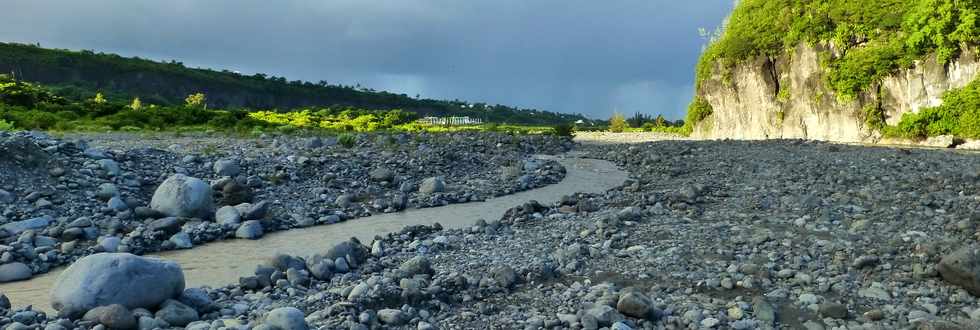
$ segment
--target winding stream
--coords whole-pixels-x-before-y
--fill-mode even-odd
[[[598,193],[622,184],[629,176],[608,161],[580,158],[573,153],[555,158],[567,169],[565,178],[559,183],[531,190],[490,199],[486,201],[410,210],[404,212],[383,214],[360,218],[340,223],[271,233],[258,240],[233,239],[209,243],[186,250],[168,251],[152,255],[178,262],[183,268],[188,287],[209,286],[216,287],[236,282],[239,277],[251,275],[257,265],[276,253],[282,253],[304,256],[326,251],[330,247],[353,236],[368,244],[377,235],[399,231],[407,225],[430,225],[437,222],[446,228],[460,228],[470,226],[478,219],[499,219],[506,210],[530,200],[536,200],[546,205],[558,201],[562,196],[577,192]],[[0,291],[6,295],[15,307],[33,305],[35,309],[50,311],[48,293],[61,269],[56,269],[26,281],[0,284]]]

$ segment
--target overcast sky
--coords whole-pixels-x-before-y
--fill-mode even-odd
[[[622,112],[662,113],[671,118],[681,118],[692,93],[694,66],[703,44],[697,28],[715,28],[731,10],[732,0],[607,0],[334,0],[330,1],[242,0],[85,0],[3,0],[0,6],[0,41],[39,43],[45,47],[92,50],[163,60],[177,59],[186,65],[283,76],[291,80],[325,81],[434,98],[505,104],[605,118],[615,110]]]

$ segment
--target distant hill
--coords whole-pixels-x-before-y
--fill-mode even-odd
[[[0,73],[12,73],[19,79],[40,83],[51,87],[64,97],[78,99],[90,98],[97,92],[102,92],[110,98],[127,99],[138,97],[146,103],[165,105],[180,105],[188,95],[199,92],[207,94],[208,106],[233,109],[240,108],[286,110],[310,106],[336,107],[347,106],[369,109],[401,109],[418,113],[423,116],[469,116],[492,122],[535,124],[549,124],[587,119],[582,116],[529,109],[519,109],[501,105],[469,104],[465,102],[413,98],[406,95],[353,87],[299,81],[289,81],[281,77],[271,77],[263,74],[245,75],[225,70],[221,71],[185,67],[181,62],[157,62],[136,57],[128,58],[113,54],[41,48],[37,46],[13,43],[0,43]]]

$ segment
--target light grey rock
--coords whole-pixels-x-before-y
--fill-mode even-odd
[[[0,189],[0,204],[8,204],[12,203],[16,200],[16,196],[14,194],[2,189]]]
[[[233,206],[223,206],[216,211],[215,217],[215,221],[220,224],[225,225],[238,225],[241,221],[241,213],[237,207]]]
[[[202,180],[180,174],[175,174],[164,181],[156,190],[151,200],[150,204],[151,208],[160,212],[165,215],[173,217],[192,217],[204,219],[210,218],[214,213],[214,206],[211,187]]]
[[[128,308],[154,308],[165,300],[178,297],[184,290],[184,276],[180,266],[173,262],[155,258],[141,257],[126,253],[100,253],[87,256],[76,261],[59,275],[51,291],[52,307],[63,315],[71,317],[79,317],[94,307],[120,304]]]
[[[11,263],[0,265],[0,283],[16,281],[28,279],[32,277],[32,271],[29,266],[23,263],[19,262],[15,262]]]
[[[272,326],[278,329],[287,330],[308,330],[309,327],[305,319],[304,313],[298,309],[293,307],[282,307],[274,309],[267,314],[265,318],[265,324]]]
[[[402,311],[397,309],[383,309],[378,311],[378,318],[381,323],[388,325],[395,326],[403,324],[406,320]]]
[[[607,305],[600,305],[587,309],[584,314],[595,319],[599,326],[609,326],[616,322],[624,320],[624,317],[613,308]]]
[[[121,198],[117,197],[112,197],[107,203],[107,207],[118,212],[120,212],[125,211],[129,209],[129,207]]]
[[[260,221],[254,220],[250,220],[241,224],[236,231],[235,234],[236,237],[244,239],[257,239],[262,237],[264,233],[262,225]]]
[[[213,169],[216,175],[221,176],[233,177],[238,175],[241,171],[240,165],[237,160],[231,159],[223,159],[214,162]]]
[[[428,258],[424,256],[416,256],[408,260],[407,260],[400,265],[399,269],[404,272],[410,277],[416,275],[430,274],[430,275],[435,273]]]
[[[169,238],[169,241],[173,243],[176,248],[181,249],[188,249],[193,247],[193,243],[191,238],[189,234],[185,232],[180,232],[175,234]]]
[[[118,248],[121,243],[121,239],[119,237],[111,236],[107,236],[100,238],[98,243],[104,252],[117,252]]]
[[[443,192],[445,189],[445,185],[444,181],[442,177],[431,177],[422,181],[418,191],[423,194],[430,194],[439,192]]]
[[[116,177],[121,175],[122,171],[118,163],[111,159],[101,159],[96,161],[102,170],[106,172],[109,176]]]

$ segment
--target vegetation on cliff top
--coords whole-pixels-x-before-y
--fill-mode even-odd
[[[697,67],[697,88],[710,77],[714,69],[730,70],[735,64],[760,56],[778,56],[802,43],[811,44],[830,40],[841,55],[836,57],[827,56],[828,83],[841,99],[851,99],[874,83],[898,69],[906,67],[929,54],[936,54],[938,61],[946,63],[959,55],[964,45],[980,42],[980,2],[956,0],[743,0],[737,5],[720,35],[708,45]]]

